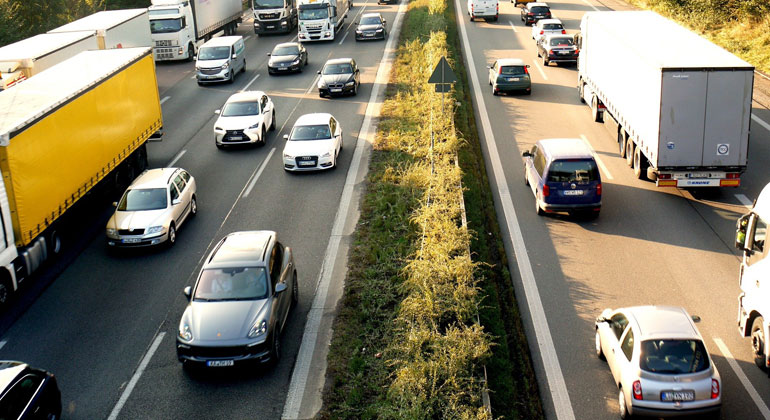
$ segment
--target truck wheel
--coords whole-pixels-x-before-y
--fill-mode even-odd
[[[617,138],[619,150],[619,155],[621,158],[625,158],[626,154],[626,138],[625,134],[622,129],[618,128],[618,136]]]
[[[48,250],[49,258],[52,256],[57,255],[61,252],[62,248],[61,238],[58,232],[53,228],[50,233],[47,235],[46,239]]]
[[[647,171],[648,163],[646,157],[641,153],[641,149],[638,147],[636,147],[634,152],[633,165],[634,169],[634,173],[637,179],[643,180],[647,178]]]
[[[602,123],[603,121],[603,116],[602,112],[599,111],[598,99],[595,95],[592,100],[592,115],[594,122]]]
[[[580,103],[585,103],[584,92],[584,88],[585,84],[581,81],[578,86],[578,91],[579,99]]]
[[[10,281],[6,277],[8,276],[4,276],[0,281],[0,308],[4,307],[9,303],[11,295],[12,290]]]
[[[187,62],[191,62],[195,59],[194,58],[195,53],[193,44],[192,43],[188,45],[188,53],[186,59]]]
[[[636,148],[634,142],[630,139],[629,138],[626,142],[626,162],[628,166],[633,168],[634,162],[634,152]]]
[[[757,366],[762,369],[766,369],[765,358],[765,349],[764,326],[763,328],[764,321],[762,316],[755,318],[752,324],[751,331],[752,346],[754,353],[754,361]]]

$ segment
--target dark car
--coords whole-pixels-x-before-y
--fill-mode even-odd
[[[280,357],[280,336],[291,308],[296,305],[298,298],[297,272],[294,266],[292,250],[278,241],[276,232],[271,231],[246,231],[231,233],[220,241],[206,259],[194,286],[185,288],[184,293],[190,301],[180,320],[176,343],[178,360],[185,366],[225,367],[248,361],[264,363],[277,363]]]
[[[377,2],[378,6],[380,4],[397,4],[398,2],[398,0],[378,0]]]
[[[539,2],[535,2],[526,4],[521,10],[521,20],[527,25],[535,24],[538,20],[551,18],[552,16],[550,9],[547,3]]]
[[[341,58],[339,59],[331,59],[326,62],[322,70],[317,73],[320,74],[319,80],[317,85],[320,97],[349,94],[356,95],[360,84],[360,72],[354,59],[350,58]]]
[[[270,58],[268,62],[268,74],[295,72],[301,72],[303,67],[308,65],[308,53],[306,49],[301,43],[295,42],[289,42],[276,45],[272,52],[267,54]]]
[[[355,41],[374,39],[385,39],[387,34],[386,27],[386,22],[380,13],[368,13],[363,15],[357,25],[355,33]]]
[[[542,57],[544,66],[548,66],[551,62],[559,64],[564,63],[577,64],[579,52],[574,42],[573,36],[569,35],[550,35],[541,39],[537,44],[537,51],[538,57]]]
[[[61,414],[61,397],[57,382],[53,374],[39,369],[33,368],[24,363],[15,361],[0,361],[0,419],[59,419]]]

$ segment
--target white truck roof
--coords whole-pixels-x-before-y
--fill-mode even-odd
[[[46,33],[37,35],[0,48],[0,62],[28,60],[36,60],[74,43],[95,35],[95,30],[61,33]]]
[[[621,43],[632,48],[649,62],[662,69],[673,68],[742,68],[753,69],[753,66],[724,49],[676,23],[651,11],[613,11],[611,12],[590,12],[585,14],[583,19],[591,19],[594,24],[599,24],[614,35]]]
[[[151,53],[151,49],[146,47],[85,51],[46,70],[11,89],[0,92],[0,146],[8,145],[11,137],[28,125],[107,78],[124,67]]]
[[[130,20],[147,13],[147,9],[143,8],[139,9],[130,9],[101,11],[56,28],[47,33],[68,32],[86,30],[93,30],[102,31],[110,29]]]

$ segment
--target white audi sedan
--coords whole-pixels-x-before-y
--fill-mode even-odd
[[[620,416],[624,419],[637,415],[657,417],[669,417],[686,415],[719,417],[721,406],[721,381],[719,373],[709,355],[702,338],[694,323],[693,319],[682,307],[660,306],[638,306],[614,310],[605,309],[595,322],[595,350],[598,357],[607,360],[614,380],[619,389],[618,398]]]
[[[293,127],[290,134],[283,136],[287,141],[283,151],[284,169],[288,171],[303,171],[327,169],[336,167],[339,154],[343,147],[342,127],[332,115],[327,113],[316,113],[312,114],[305,114],[298,118]]]
[[[186,170],[179,168],[159,168],[145,171],[131,183],[119,202],[113,203],[117,209],[106,225],[107,246],[112,247],[135,247],[150,246],[165,243],[170,246],[176,242],[176,231],[184,222],[197,213],[196,186],[195,180]]]
[[[261,91],[246,91],[236,93],[229,97],[222,109],[215,110],[215,114],[219,116],[214,126],[214,131],[216,146],[220,149],[228,145],[247,144],[259,144],[263,145],[267,142],[266,132],[275,130],[276,125],[274,105],[269,96]]]

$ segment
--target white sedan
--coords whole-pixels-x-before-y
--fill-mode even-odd
[[[289,171],[300,171],[317,170],[333,168],[337,167],[337,159],[343,146],[342,128],[338,121],[329,113],[315,113],[313,114],[305,114],[298,118],[293,127],[290,134],[283,136],[287,141],[283,151],[284,170]]]
[[[532,31],[531,35],[537,44],[542,38],[543,38],[547,35],[552,34],[566,34],[566,31],[560,19],[552,18],[554,19],[543,19],[539,20],[536,24],[532,25]]]
[[[216,110],[215,114],[219,116],[214,126],[214,131],[216,146],[220,149],[228,145],[247,144],[265,144],[267,140],[266,135],[267,130],[274,131],[276,126],[274,105],[269,96],[261,91],[246,91],[233,94],[226,102],[221,110]]]

